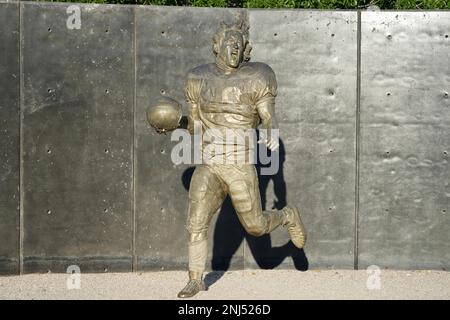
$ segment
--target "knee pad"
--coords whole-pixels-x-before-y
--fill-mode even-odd
[[[230,195],[233,205],[235,209],[238,213],[243,213],[251,211],[253,208],[253,199],[249,191],[249,187],[244,180],[238,180],[234,181],[230,184]]]
[[[205,197],[206,193],[208,190],[208,185],[199,181],[196,179],[191,184],[189,190],[189,199],[192,201],[198,202],[202,201]]]

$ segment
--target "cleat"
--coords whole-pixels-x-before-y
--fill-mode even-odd
[[[191,279],[187,284],[178,294],[178,298],[188,298],[192,297],[198,293],[198,292],[206,290],[204,284],[202,280],[195,279]]]
[[[203,291],[206,290],[204,283],[202,279],[202,272],[189,271],[189,280],[187,284],[178,294],[178,298],[188,298],[192,297],[198,293],[199,291]]]
[[[287,228],[291,238],[291,240],[296,247],[300,249],[304,247],[307,238],[305,229],[303,224],[301,220],[299,212],[297,208],[286,206],[283,210],[286,214],[286,218],[285,225]]]

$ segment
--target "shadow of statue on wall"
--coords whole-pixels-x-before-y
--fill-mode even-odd
[[[211,264],[212,271],[205,276],[205,285],[210,286],[220,279],[223,275],[230,267],[232,258],[241,245],[245,238],[257,266],[262,269],[273,269],[280,265],[286,258],[291,257],[294,265],[297,270],[304,271],[308,270],[308,261],[303,249],[296,248],[290,240],[284,245],[277,247],[272,246],[271,234],[267,234],[259,237],[252,236],[245,231],[237,217],[229,197],[227,196],[220,210],[214,227],[213,254]],[[258,174],[262,208],[264,210],[278,209],[279,210],[286,206],[287,202],[286,197],[286,184],[284,178],[283,169],[285,158],[285,153],[284,144],[280,138],[279,157],[279,169],[275,175],[261,175],[261,168],[269,165],[262,165],[259,160],[256,166]],[[195,167],[189,167],[183,174],[182,179],[184,187],[188,190]],[[273,184],[273,189],[276,199],[273,204],[267,204],[267,193],[271,180]]]

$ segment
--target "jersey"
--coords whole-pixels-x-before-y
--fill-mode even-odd
[[[198,118],[201,122],[203,131],[202,142],[202,152],[204,160],[222,164],[235,163],[237,159],[251,159],[254,149],[255,129],[260,121],[258,113],[258,105],[269,101],[273,103],[277,94],[277,84],[275,74],[267,64],[255,62],[246,62],[231,73],[226,73],[214,63],[202,65],[191,70],[188,75],[185,86],[185,95],[188,103],[195,106]]]

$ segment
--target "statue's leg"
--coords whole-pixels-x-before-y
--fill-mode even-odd
[[[179,297],[188,297],[192,296],[204,288],[202,280],[202,276],[205,268],[208,251],[208,231],[211,219],[215,212],[219,209],[223,202],[226,195],[223,183],[211,168],[205,165],[200,165],[195,170],[190,184],[189,195],[189,210],[187,222],[188,238],[189,274],[190,281],[186,287],[179,293]]]
[[[260,236],[269,233],[280,225],[287,225],[292,241],[297,247],[302,248],[306,239],[306,234],[297,209],[293,207],[288,206],[280,210],[262,211],[261,206],[261,201],[256,170],[253,165],[244,165],[233,169],[232,166],[226,174],[222,173],[221,175],[226,182],[233,205],[243,226],[249,234],[256,236]]]
[[[222,175],[228,185],[230,197],[239,219],[246,231],[252,235],[259,236],[270,232],[283,223],[284,219],[284,215],[282,211],[262,211],[261,206],[261,201],[256,170],[253,165],[243,165],[238,167],[230,166]]]

